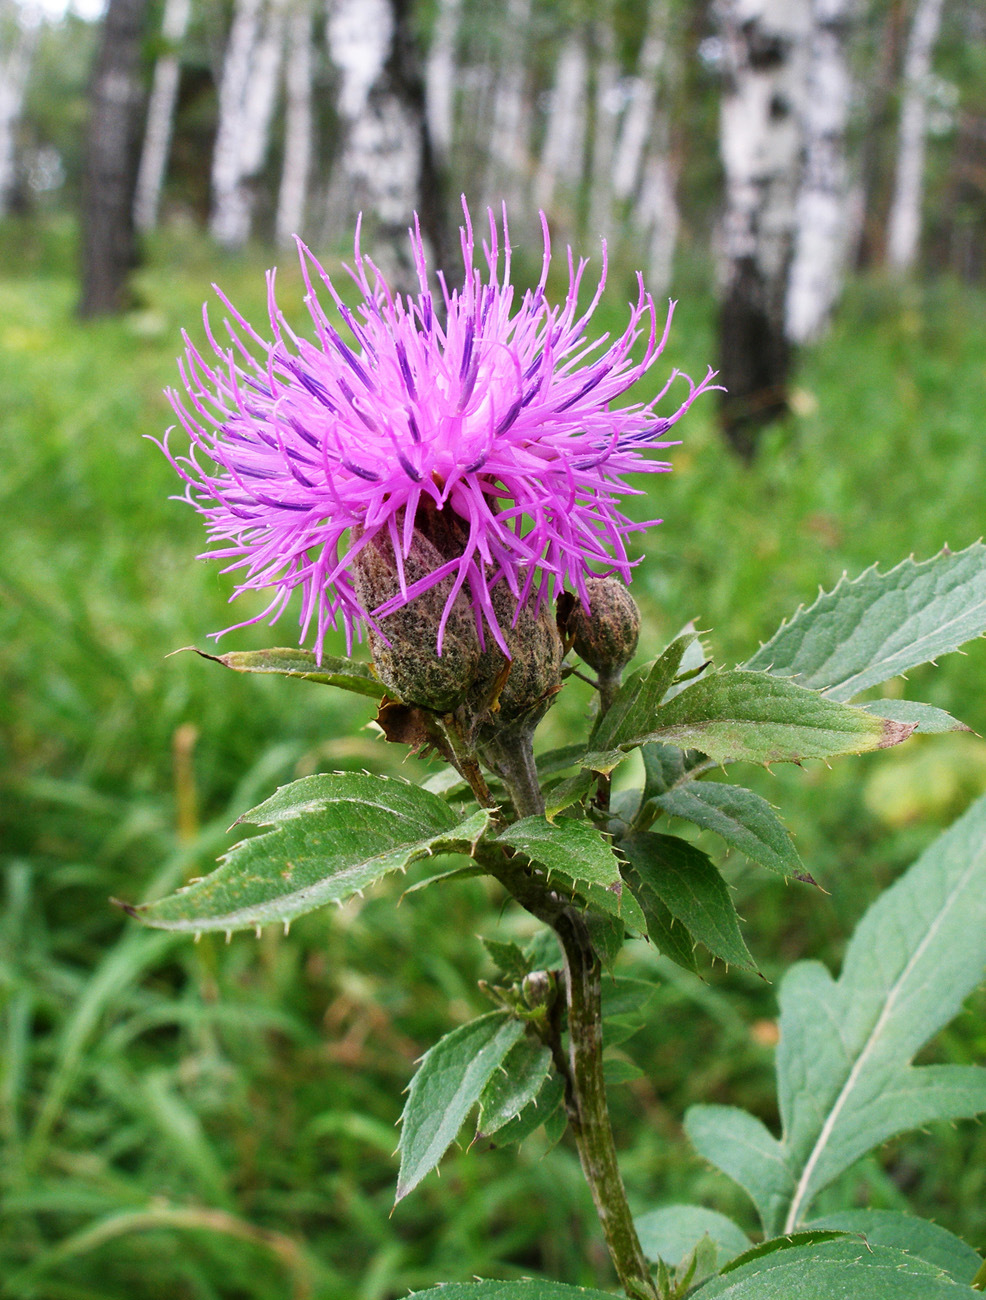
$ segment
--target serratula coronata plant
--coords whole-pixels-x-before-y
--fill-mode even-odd
[[[816,1195],[866,1151],[911,1126],[986,1110],[986,1070],[911,1066],[913,1055],[979,980],[986,962],[986,807],[981,803],[869,913],[838,985],[814,963],[796,968],[782,986],[781,1138],[735,1107],[697,1107],[687,1119],[695,1147],[739,1182],[757,1205],[767,1246],[756,1247],[734,1222],[699,1206],[668,1206],[634,1221],[620,1173],[606,1099],[604,1043],[623,1040],[648,1019],[654,985],[620,975],[627,940],[643,940],[692,972],[698,944],[729,965],[755,972],[724,877],[703,842],[674,836],[658,818],[684,818],[769,871],[814,884],[778,814],[754,792],[716,778],[731,764],[818,760],[894,746],[914,732],[960,728],[944,711],[901,699],[850,701],[986,629],[986,549],[981,545],[844,582],[800,611],[738,669],[717,668],[689,625],[656,657],[633,668],[641,618],[628,590],[632,525],[619,508],[631,474],[669,468],[651,455],[713,376],[686,385],[677,406],[649,375],[668,334],[642,284],[619,339],[589,335],[606,272],[586,305],[579,301],[586,263],[568,258],[568,292],[550,305],[548,231],[539,283],[514,296],[506,222],[490,219],[480,269],[466,212],[462,286],[433,292],[418,233],[411,234],[421,288],[412,298],[392,294],[357,240],[352,308],[302,246],[312,338],[292,334],[271,297],[266,339],[235,312],[211,362],[187,339],[180,394],[171,394],[191,447],[165,446],[209,528],[209,552],[240,573],[238,590],[271,589],[274,618],[299,588],[301,632],[314,648],[227,653],[218,660],[231,669],[298,677],[376,698],[385,738],[442,759],[453,769],[423,784],[353,773],[316,774],[284,787],[242,818],[264,831],[233,846],[213,873],[170,898],[126,910],[150,926],[193,932],[258,928],[348,898],[413,863],[420,882],[454,890],[458,874],[486,875],[545,927],[530,945],[484,940],[494,970],[481,986],[494,1008],[449,1033],[423,1057],[409,1090],[400,1141],[399,1201],[436,1167],[475,1108],[477,1135],[504,1146],[544,1129],[548,1142],[574,1141],[623,1294],[636,1300],[672,1300],[701,1288],[702,1300],[785,1300],[794,1295],[955,1300],[971,1291],[976,1256],[953,1238],[924,1249],[910,1219],[810,1218]],[[563,686],[595,694],[587,733],[558,750],[537,753],[535,729]],[[448,1300],[566,1300],[591,1293],[537,1280],[467,1283],[421,1294]],[[366,632],[373,663],[324,653],[325,631],[339,622],[352,642]],[[646,782],[610,803],[613,774],[639,749]]]

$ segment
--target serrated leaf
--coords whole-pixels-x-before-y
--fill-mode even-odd
[[[564,965],[564,958],[558,938],[552,929],[545,927],[536,932],[532,939],[524,947],[524,954],[530,964],[530,970],[561,969]]]
[[[916,732],[926,734],[940,734],[957,731],[970,731],[969,727],[956,719],[946,711],[933,706],[915,701],[886,699],[866,702],[859,707],[880,717],[903,723],[914,723]]]
[[[520,947],[514,943],[481,937],[481,941],[491,959],[502,974],[513,980],[522,980],[532,968]]]
[[[685,926],[677,922],[656,891],[628,863],[624,869],[624,877],[643,911],[646,923],[646,932],[659,952],[689,972],[697,975],[698,967],[694,952],[695,943]]]
[[[623,947],[627,937],[625,923],[618,917],[608,914],[604,915],[596,911],[587,911],[584,918],[593,946],[606,970],[612,972],[616,959]]]
[[[489,814],[483,810],[463,821],[441,798],[421,788],[399,780],[350,773],[313,775],[281,788],[268,800],[239,819],[274,830],[240,842],[220,859],[221,866],[202,881],[158,902],[127,910],[150,926],[183,931],[234,930],[290,919],[330,902],[341,902],[386,875],[424,857],[453,852],[468,852],[489,826]]]
[[[894,1247],[936,1266],[958,1282],[971,1284],[983,1260],[973,1248],[949,1231],[937,1224],[900,1211],[861,1208],[837,1212],[812,1221],[807,1227],[811,1229],[828,1229],[855,1234],[864,1238],[868,1244]]]
[[[562,1129],[565,1125],[563,1104],[564,1098],[564,1083],[558,1074],[549,1073],[536,1097],[515,1117],[497,1131],[493,1144],[499,1147],[521,1142],[543,1125],[547,1125],[561,1109],[563,1117]]]
[[[835,1240],[847,1235],[841,1231],[820,1229],[804,1229],[752,1245],[744,1252],[727,1263],[720,1272],[724,1274],[736,1271],[750,1263],[763,1260],[778,1253],[817,1245]]]
[[[654,798],[653,802],[670,815],[689,820],[703,829],[712,831],[753,861],[786,877],[805,878],[806,872],[787,830],[767,801],[750,790],[720,782],[704,780],[688,782]]]
[[[604,1060],[603,1065],[604,1079],[607,1087],[613,1087],[630,1082],[643,1077],[644,1071],[636,1064],[626,1059],[613,1057]]]
[[[301,649],[280,647],[257,651],[233,652],[223,655],[212,655],[193,647],[183,647],[202,657],[237,672],[292,677],[333,686],[376,699],[382,698],[386,693],[386,689],[369,664],[349,659],[323,655],[320,663],[312,652]]]
[[[809,608],[802,609],[750,658],[746,667],[797,680],[837,700],[849,700],[862,691],[952,651],[986,630],[986,546],[979,541],[959,553],[943,552],[920,564],[909,558],[882,575],[875,565],[851,582],[844,577],[830,593],[821,593]]]
[[[674,917],[715,956],[728,963],[755,972],[756,967],[739,930],[738,918],[725,881],[706,854],[678,837],[643,832],[630,835],[621,841],[621,849],[636,873],[658,896]]]
[[[710,766],[707,756],[696,750],[685,751],[673,745],[654,742],[643,745],[642,750],[645,772],[645,781],[641,802],[646,803],[651,799],[695,778],[698,770]]]
[[[636,1218],[634,1222],[645,1256],[655,1262],[661,1258],[671,1268],[677,1267],[694,1249],[703,1236],[708,1236],[717,1248],[717,1266],[721,1267],[724,1263],[747,1250],[751,1244],[748,1238],[732,1220],[717,1211],[703,1207],[688,1205],[670,1205],[653,1210]]]
[[[526,1279],[517,1281],[482,1281],[447,1284],[409,1295],[406,1300],[613,1300],[613,1295],[575,1286],[535,1279]]]
[[[686,1129],[698,1151],[740,1183],[754,1199],[768,1234],[799,1226],[819,1191],[863,1154],[895,1135],[935,1120],[970,1116],[986,1110],[986,1070],[975,1066],[934,1065],[915,1067],[910,1062],[926,1041],[955,1015],[986,969],[986,801],[983,797],[869,908],[850,940],[840,978],[836,982],[819,962],[801,962],[791,968],[780,986],[780,1042],[776,1056],[783,1138],[778,1142],[754,1117],[729,1107],[695,1107],[686,1115]]]
[[[695,640],[694,633],[688,633],[674,640],[656,660],[637,669],[627,677],[606,713],[598,718],[589,738],[589,749],[596,751],[606,751],[619,745],[644,729],[674,680],[688,646]]]
[[[533,862],[547,872],[549,883],[579,894],[594,905],[623,919],[629,925],[643,930],[645,922],[632,897],[624,887],[617,858],[610,844],[598,830],[584,821],[568,818],[552,823],[541,816],[531,816],[514,823],[497,837],[497,843],[517,848]]]
[[[862,709],[835,702],[786,678],[739,670],[709,672],[654,712],[635,736],[621,734],[613,748],[594,747],[582,763],[594,771],[609,772],[633,749],[653,740],[673,744],[683,749],[698,748],[718,765],[741,760],[764,764],[865,752],[897,744],[913,732],[914,726],[879,718]]]
[[[584,751],[584,745],[576,743],[550,750],[536,756],[535,760],[539,779],[542,782],[560,774],[569,769],[578,765]]]
[[[604,1022],[617,1021],[642,1027],[649,1019],[655,1003],[662,994],[662,986],[651,981],[623,976],[604,980],[601,992],[601,1010]]]
[[[700,1292],[703,1300],[830,1300],[914,1300],[960,1300],[964,1296],[971,1300],[977,1293],[944,1274],[934,1266],[903,1251],[880,1245],[869,1246],[850,1236],[773,1251],[704,1284]]]
[[[669,699],[680,692],[692,680],[710,669],[712,662],[700,640],[694,621],[690,621],[680,631],[675,640],[690,638],[680,662],[675,679],[665,692],[664,700]]]
[[[400,1143],[401,1162],[396,1198],[398,1203],[437,1165],[455,1138],[473,1105],[478,1101],[490,1079],[511,1049],[524,1034],[524,1025],[504,1011],[494,1011],[454,1030],[443,1038],[425,1054],[411,1083],[403,1113]]]
[[[544,795],[545,815],[549,821],[553,821],[561,812],[579,802],[592,790],[596,777],[591,773],[584,769],[547,790]]]
[[[498,1069],[492,1074],[480,1097],[480,1112],[477,1128],[477,1138],[488,1138],[521,1113],[527,1105],[536,1099],[551,1069],[552,1061],[550,1050],[536,1037],[528,1034],[515,1043]]]

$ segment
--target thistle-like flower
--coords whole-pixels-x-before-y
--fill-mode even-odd
[[[435,307],[417,223],[410,235],[421,291],[415,296],[394,295],[356,237],[352,276],[362,299],[353,311],[307,248],[298,244],[316,342],[296,336],[275,304],[273,271],[268,276],[270,340],[262,338],[217,289],[230,314],[228,347],[214,337],[205,311],[206,334],[217,359],[207,361],[188,338],[179,365],[185,392],[167,394],[192,444],[186,456],[162,447],[187,485],[186,496],[206,518],[210,547],[203,558],[221,558],[242,575],[235,591],[273,589],[273,601],[252,622],[280,616],[295,588],[301,588],[301,641],[314,631],[314,648],[320,656],[326,630],[342,621],[350,648],[366,627],[386,639],[386,616],[441,585],[443,600],[434,635],[439,656],[448,619],[468,601],[481,647],[487,630],[506,654],[501,585],[511,610],[524,610],[567,585],[588,605],[587,577],[614,572],[630,580],[626,535],[648,525],[631,522],[618,509],[629,472],[671,469],[642,453],[674,445],[665,435],[714,377],[711,372],[666,416],[654,411],[678,374],[648,403],[613,405],[657,360],[667,339],[674,303],[660,331],[654,304],[638,275],[638,295],[622,336],[588,341],[585,334],[606,282],[605,243],[601,277],[585,311],[578,302],[587,263],[568,254],[568,292],[562,305],[550,306],[545,295],[551,249],[546,219],[541,279],[515,306],[506,215],[500,230],[492,214],[480,269],[468,210],[463,202],[464,282],[455,290],[438,274],[444,310]],[[395,590],[388,600],[368,608],[356,575],[360,553],[370,544],[394,557]],[[428,573],[408,563],[419,521],[447,510],[455,525],[442,533],[458,539]],[[643,337],[643,356],[634,361],[631,350]],[[315,289],[335,307],[332,321]]]

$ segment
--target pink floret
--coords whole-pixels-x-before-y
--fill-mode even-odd
[[[323,268],[299,240],[299,249],[316,342],[295,336],[275,303],[273,272],[267,276],[271,340],[263,339],[219,293],[232,316],[225,348],[205,326],[216,361],[205,359],[188,338],[179,366],[184,390],[167,393],[191,444],[187,456],[164,449],[187,485],[186,496],[206,518],[210,547],[204,558],[222,558],[241,575],[235,592],[273,588],[272,603],[250,623],[281,615],[295,588],[302,589],[301,642],[313,632],[319,658],[327,630],[342,621],[350,648],[363,629],[453,574],[446,616],[461,589],[472,603],[481,639],[485,629],[504,644],[489,592],[503,582],[520,604],[533,592],[538,601],[566,585],[584,598],[587,575],[612,572],[631,578],[625,537],[646,525],[629,521],[618,509],[628,473],[672,468],[642,453],[675,445],[664,436],[715,377],[707,375],[667,417],[654,413],[678,372],[650,402],[610,408],[658,359],[669,335],[673,302],[660,332],[654,304],[638,275],[639,293],[622,336],[586,341],[585,331],[605,285],[606,264],[589,306],[580,312],[577,299],[587,263],[568,255],[569,287],[564,303],[551,307],[544,294],[551,253],[546,219],[541,278],[516,306],[510,279],[511,253],[505,213],[501,233],[491,212],[482,268],[476,266],[473,228],[465,205],[461,244],[466,274],[461,288],[450,290],[439,275],[445,311],[436,313],[419,228],[409,232],[421,290],[416,296],[393,294],[356,237],[353,277],[363,296],[355,312],[345,305]],[[361,607],[349,572],[357,552],[380,532],[387,534],[399,563],[410,551],[415,514],[425,500],[463,519],[469,536],[463,553],[373,611]],[[322,288],[351,342],[347,342],[316,295]],[[631,349],[643,337],[643,356],[634,361]],[[435,631],[439,654],[445,622]]]

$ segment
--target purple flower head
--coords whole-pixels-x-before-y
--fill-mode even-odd
[[[187,455],[166,454],[187,485],[186,496],[206,518],[210,547],[204,558],[221,558],[242,575],[235,592],[273,588],[272,603],[250,623],[281,614],[295,588],[302,588],[301,641],[313,630],[319,657],[327,629],[342,620],[350,649],[353,636],[449,577],[454,577],[435,640],[439,654],[446,619],[461,591],[471,603],[481,643],[485,629],[506,649],[490,592],[505,583],[517,608],[567,584],[587,603],[586,577],[612,571],[630,580],[626,535],[647,525],[629,521],[618,509],[628,472],[671,469],[643,452],[673,445],[665,435],[713,378],[711,371],[668,416],[654,413],[678,372],[650,402],[611,406],[658,358],[667,339],[674,303],[661,330],[642,280],[623,335],[587,340],[586,330],[605,284],[606,264],[588,308],[577,305],[586,265],[568,253],[569,289],[562,305],[550,306],[544,294],[551,254],[546,218],[541,280],[515,304],[506,213],[501,233],[492,214],[479,268],[471,222],[464,202],[464,282],[455,290],[438,274],[445,311],[436,311],[417,222],[410,237],[421,290],[416,296],[393,294],[356,237],[353,277],[363,300],[351,311],[306,246],[298,244],[316,342],[295,336],[275,303],[273,271],[268,276],[270,340],[263,339],[220,293],[233,318],[226,347],[204,326],[217,361],[207,361],[188,339],[179,366],[185,392],[167,394],[192,444]],[[421,510],[454,512],[464,539],[461,553],[412,583],[403,572]],[[351,572],[359,550],[375,539],[393,548],[399,593],[373,610],[361,606]],[[317,285],[335,309],[331,318],[316,293]],[[641,337],[645,341],[639,361],[630,354]]]

